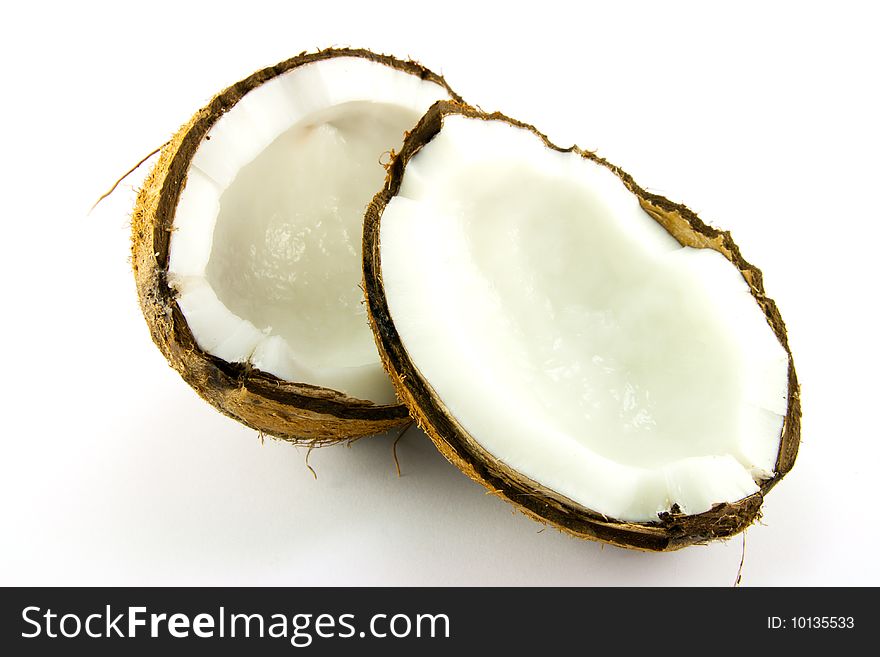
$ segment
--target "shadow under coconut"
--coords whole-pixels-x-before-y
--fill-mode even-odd
[[[670,554],[642,554],[572,538],[530,520],[449,465],[420,430],[411,427],[398,442],[397,453],[402,476],[398,476],[391,449],[399,431],[311,451],[309,464],[318,478],[306,467],[307,449],[268,439],[261,445],[258,434],[214,412],[207,404],[172,387],[155,392],[162,414],[138,408],[102,427],[102,442],[112,444],[88,472],[78,473],[94,483],[76,500],[91,529],[77,538],[77,545],[65,562],[56,564],[66,583],[263,585],[565,585],[680,583],[730,585],[741,555],[738,541]],[[86,560],[72,555],[94,555]]]
[[[384,547],[388,561],[373,563],[369,583],[382,584],[467,585],[597,585],[669,583],[672,574],[683,578],[682,583],[732,585],[741,553],[741,541],[737,539],[669,554],[652,554],[617,548],[575,538],[529,519],[466,477],[440,455],[423,432],[413,426],[403,434],[396,448],[401,475],[398,479],[391,449],[399,432],[358,441],[349,448],[363,469],[362,485],[370,481],[382,489],[383,499],[375,499],[369,515],[358,520],[359,538],[370,537],[379,529],[389,541]],[[334,448],[312,453],[311,463],[318,473],[318,484],[326,474],[328,487],[345,487],[332,469],[341,465]],[[712,570],[701,573],[693,565],[704,560]],[[363,581],[364,572],[352,572],[353,578]]]

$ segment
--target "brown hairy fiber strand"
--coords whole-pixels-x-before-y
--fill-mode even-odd
[[[432,106],[406,140],[402,148],[389,165],[384,189],[375,196],[365,218],[363,251],[365,284],[369,315],[384,364],[401,399],[444,456],[468,476],[531,517],[573,535],[625,547],[651,551],[669,551],[730,536],[742,531],[759,518],[764,495],[793,467],[800,440],[800,393],[784,324],[774,301],[765,296],[761,272],[744,259],[729,233],[707,226],[688,208],[640,188],[628,174],[593,153],[574,147],[562,149],[533,127],[498,113],[488,114],[458,102],[439,101]],[[502,121],[533,132],[552,150],[572,153],[608,168],[637,196],[643,209],[683,245],[717,250],[741,272],[754,298],[789,357],[789,399],[774,476],[761,484],[760,491],[735,503],[719,504],[703,514],[686,515],[676,507],[653,522],[625,522],[594,512],[528,478],[491,456],[452,416],[408,356],[390,315],[381,277],[379,226],[385,206],[399,192],[407,162],[441,130],[445,115],[458,115],[488,121]]]
[[[301,54],[271,67],[259,71],[219,93],[169,140],[139,193],[132,216],[132,264],[141,307],[154,341],[172,366],[200,395],[223,413],[264,434],[301,444],[321,445],[384,432],[409,420],[404,405],[379,405],[349,397],[340,392],[307,384],[285,381],[245,364],[227,362],[203,352],[194,339],[167,280],[169,245],[175,212],[191,161],[202,140],[216,121],[246,94],[272,78],[303,65],[338,57],[359,57],[391,67],[439,84],[454,98],[459,99],[443,79],[415,62],[405,61],[359,49],[340,48]]]

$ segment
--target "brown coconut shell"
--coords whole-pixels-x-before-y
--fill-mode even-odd
[[[400,399],[406,404],[417,424],[422,427],[444,456],[465,474],[534,519],[573,535],[628,548],[652,551],[668,551],[735,535],[758,519],[764,496],[792,468],[799,447],[801,410],[799,388],[783,321],[774,301],[765,295],[760,270],[746,261],[729,233],[707,225],[686,207],[644,190],[623,170],[591,152],[577,148],[560,148],[532,126],[497,113],[489,114],[459,103],[441,101],[432,106],[405,142],[400,153],[389,164],[385,187],[372,201],[365,218],[363,251],[365,283],[369,314],[383,361]],[[683,245],[716,250],[727,258],[741,273],[777,338],[789,354],[789,398],[774,477],[761,483],[760,491],[735,503],[720,504],[705,513],[690,515],[679,512],[677,506],[654,522],[625,522],[594,512],[528,478],[491,456],[452,416],[413,363],[401,341],[388,308],[382,282],[379,234],[382,211],[399,190],[408,161],[442,129],[444,116],[457,115],[488,121],[500,121],[534,132],[550,150],[570,152],[608,168],[637,196],[643,209]]]
[[[163,148],[157,162],[139,192],[132,216],[132,264],[141,307],[154,341],[171,365],[196,392],[223,413],[262,433],[297,443],[320,445],[383,432],[408,421],[408,413],[404,405],[380,405],[350,397],[338,391],[297,382],[286,381],[245,364],[227,362],[203,352],[195,341],[167,280],[169,246],[175,212],[191,161],[200,144],[216,121],[246,94],[274,77],[306,64],[338,57],[360,57],[388,66],[436,83],[446,89],[453,98],[459,99],[442,77],[415,63],[359,49],[340,48],[311,53],[304,53],[256,73],[222,91],[183,125]]]

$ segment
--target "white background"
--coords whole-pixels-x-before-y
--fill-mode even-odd
[[[520,516],[444,461],[420,432],[411,430],[398,445],[403,477],[395,475],[389,436],[312,452],[316,481],[305,467],[305,450],[274,442],[261,446],[256,434],[215,412],[185,385],[150,342],[128,266],[128,212],[144,169],[88,217],[89,206],[123,171],[166,139],[216,92],[252,72],[305,50],[347,44],[414,58],[442,73],[465,100],[536,124],[558,143],[594,148],[650,189],[688,204],[713,225],[730,229],[747,258],[763,269],[769,294],[781,305],[803,389],[804,433],[797,466],[766,500],[764,520],[748,531],[743,585],[880,585],[875,547],[878,542],[877,314],[878,166],[878,18],[870,3],[737,3],[722,11],[712,3],[530,3],[372,3],[152,2],[142,3],[16,3],[5,6],[0,24],[2,237],[3,359],[0,465],[0,584],[216,584],[733,585],[742,552],[741,538],[671,554],[641,554],[569,538]]]

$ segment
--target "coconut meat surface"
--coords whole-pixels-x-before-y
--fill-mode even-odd
[[[675,505],[688,515],[703,512],[720,502],[735,502],[757,491],[759,482],[773,475],[787,403],[788,358],[738,270],[717,251],[683,247],[642,210],[636,198],[611,171],[576,154],[551,151],[532,132],[501,122],[446,115],[442,130],[408,162],[399,194],[388,203],[380,223],[381,276],[391,317],[409,357],[445,409],[484,450],[525,477],[589,509],[626,522],[652,521]]]
[[[444,87],[394,68],[357,57],[337,57],[296,67],[250,91],[214,124],[193,157],[175,214],[169,257],[169,282],[177,292],[177,302],[201,350],[230,362],[247,362],[282,379],[325,387],[377,403],[395,403],[394,393],[380,362],[362,301],[361,243],[363,212],[385,177],[382,161],[391,149],[399,149],[405,134],[434,101],[449,97]]]

